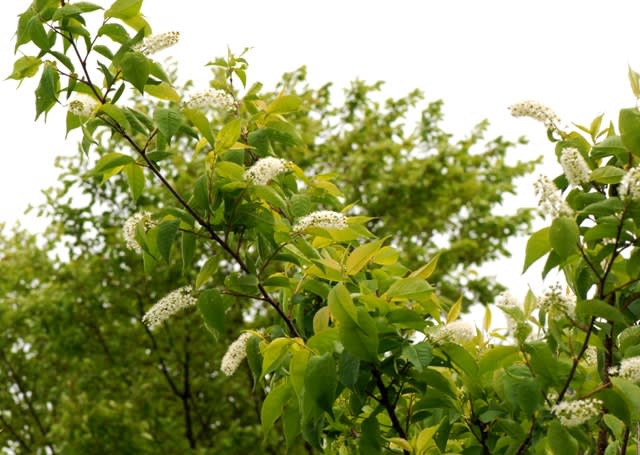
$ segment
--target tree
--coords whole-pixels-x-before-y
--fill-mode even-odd
[[[513,115],[527,115],[544,121],[565,172],[553,182],[543,178],[536,185],[551,226],[533,234],[527,246],[526,267],[546,255],[545,272],[559,267],[566,277],[568,288],[554,287],[538,299],[531,292],[521,304],[505,294],[500,305],[513,326],[507,334],[491,332],[489,309],[481,329],[459,320],[463,302],[442,298],[430,283],[436,268],[435,261],[409,268],[399,260],[401,253],[388,238],[377,238],[367,227],[371,219],[354,206],[345,206],[346,198],[323,169],[305,170],[279,153],[305,151],[305,141],[297,126],[303,99],[287,91],[263,98],[258,85],[247,89],[241,98],[234,95],[233,80],[246,81],[246,60],[232,54],[211,63],[223,69],[226,80],[184,99],[153,58],[153,51],[176,42],[176,34],[149,36],[138,2],[118,0],[104,12],[105,23],[96,35],[84,27],[84,16],[98,10],[87,2],[68,5],[38,0],[19,19],[18,46],[30,41],[73,73],[75,66],[63,53],[76,54],[80,78],[45,61],[35,99],[37,114],[46,113],[68,91],[68,128],[83,128],[83,154],[99,153],[86,185],[125,176],[135,203],[147,202],[153,213],[137,213],[125,223],[125,240],[141,257],[143,270],[132,276],[154,278],[164,270],[175,273],[171,292],[139,318],[151,335],[180,326],[179,310],[196,307],[210,333],[222,337],[227,321],[240,322],[243,309],[266,308],[270,318],[253,322],[262,329],[253,331],[244,319],[221,362],[224,373],[232,375],[246,358],[255,388],[267,394],[261,402],[260,417],[263,435],[277,437],[279,427],[288,448],[307,446],[324,453],[561,453],[625,453],[638,447],[631,435],[640,419],[640,358],[637,354],[638,280],[637,256],[639,181],[638,172],[640,113],[637,108],[621,110],[618,128],[601,128],[601,118],[575,131],[562,131],[549,108],[529,102],[513,106]],[[119,100],[127,88],[165,100],[126,108]],[[42,56],[19,58],[15,68],[16,79],[36,74],[24,65],[38,66]],[[103,82],[99,84],[85,62],[98,51]],[[158,180],[167,193],[159,197],[143,187],[148,176]],[[22,391],[15,404],[29,410],[30,394]],[[121,21],[140,31],[134,37],[117,25]],[[637,96],[640,76],[631,71],[632,84]],[[107,145],[114,140],[128,144],[117,151]],[[193,409],[212,405],[204,395]],[[176,415],[167,412],[168,425],[177,423]],[[102,47],[108,36],[114,49]],[[9,379],[19,386],[20,373]]]

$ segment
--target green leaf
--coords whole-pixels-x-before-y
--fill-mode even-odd
[[[413,345],[407,345],[403,347],[402,354],[406,359],[414,365],[417,371],[422,372],[424,368],[430,364],[433,357],[432,350],[432,346],[428,343],[423,341]]]
[[[364,268],[366,265],[380,249],[384,241],[383,238],[372,242],[361,244],[352,251],[346,261],[346,272],[350,275],[354,275]]]
[[[328,305],[334,319],[341,323],[346,323],[347,321],[351,321],[357,324],[357,309],[353,302],[350,294],[346,287],[343,284],[339,283],[329,292],[328,299]]]
[[[127,52],[119,61],[119,65],[122,71],[123,79],[131,83],[131,84],[142,93],[144,93],[144,89],[150,73],[151,65],[148,59],[140,53],[136,52]]]
[[[591,214],[597,217],[612,215],[622,211],[624,206],[622,201],[618,198],[609,198],[604,200],[589,204],[580,211],[584,214]]]
[[[145,90],[148,94],[157,98],[174,102],[178,104],[181,100],[180,96],[176,90],[170,85],[166,82],[162,82],[158,84],[153,84],[145,85]]]
[[[291,338],[281,337],[271,341],[268,345],[261,349],[263,358],[262,365],[262,376],[273,371],[278,366],[279,362],[284,356],[288,354],[288,347],[293,341]]]
[[[129,19],[134,17],[138,15],[142,6],[143,0],[116,0],[109,9],[105,11],[104,16],[106,18],[112,17],[120,19]]]
[[[522,273],[526,272],[529,267],[539,259],[547,254],[551,249],[551,245],[549,235],[550,227],[546,227],[532,234],[527,243],[526,248],[524,267]]]
[[[8,79],[23,80],[21,79],[33,77],[38,71],[42,62],[40,58],[29,56],[24,56],[15,61],[12,72],[7,78]]]
[[[302,103],[302,99],[297,96],[293,95],[289,95],[285,96],[280,96],[267,106],[266,112],[270,114],[282,114],[289,113],[297,111]]]
[[[274,424],[280,417],[282,415],[283,409],[290,397],[292,390],[290,383],[284,382],[270,391],[264,400],[261,410],[261,418],[262,428],[265,440],[269,437],[272,428]]]
[[[197,303],[197,307],[208,330],[217,335],[222,335],[225,331],[225,315],[227,307],[218,291],[214,289],[206,289],[200,293]]]
[[[592,147],[590,156],[594,159],[600,159],[607,156],[616,156],[621,161],[627,161],[628,153],[620,137],[621,136],[613,135],[606,138]]]
[[[176,237],[180,223],[180,220],[163,221],[157,228],[157,246],[160,253],[167,263],[169,261],[171,249]]]
[[[215,145],[215,139],[214,139],[209,121],[205,115],[198,110],[185,108],[183,111],[186,117],[207,140],[212,147]]]
[[[14,51],[17,51],[19,47],[26,43],[30,42],[31,39],[29,34],[28,25],[30,21],[35,15],[35,13],[32,8],[28,8],[25,12],[19,15],[18,27],[16,31],[16,43]]]
[[[304,381],[305,393],[314,405],[333,416],[332,406],[334,401],[337,387],[336,368],[335,361],[330,353],[326,353],[320,356],[314,356],[309,359],[305,372]]]
[[[170,141],[171,137],[177,132],[184,122],[184,116],[178,110],[170,108],[157,108],[154,112],[153,118],[161,133]]]
[[[30,20],[27,26],[28,30],[29,36],[32,42],[42,50],[47,51],[51,47],[49,39],[42,23],[39,17],[35,16],[30,19]]]
[[[134,163],[132,163],[125,166],[125,171],[132,196],[133,201],[135,204],[138,200],[144,189],[145,184],[145,180],[144,173],[141,167]]]
[[[507,368],[503,377],[503,381],[505,396],[511,404],[520,408],[527,415],[532,415],[542,404],[542,396],[541,387],[538,381],[532,376],[526,366],[522,365],[514,365]]]
[[[373,318],[367,312],[363,307],[357,307],[357,322],[350,318],[345,319],[338,327],[340,340],[347,352],[358,359],[371,362],[378,361],[378,346],[379,342],[377,326]]]
[[[633,154],[640,157],[640,113],[637,108],[627,108],[625,109],[621,109],[619,115],[619,125],[621,140],[625,147]]]
[[[632,90],[633,93],[636,98],[640,98],[640,74],[639,74],[632,69],[630,65],[628,65],[628,76]]]
[[[235,119],[224,125],[224,126],[218,133],[215,140],[215,149],[218,154],[226,150],[227,150],[235,144],[238,140],[240,136],[243,123],[241,119]]]
[[[493,346],[483,353],[478,363],[480,374],[490,373],[498,369],[503,368],[507,365],[511,364],[520,357],[519,349],[515,346],[504,346],[496,345],[498,346]]]
[[[552,248],[561,259],[565,259],[578,252],[579,229],[574,219],[567,217],[561,217],[553,220],[549,230],[549,240]]]
[[[126,30],[122,25],[113,23],[109,23],[104,25],[98,30],[97,35],[100,36],[104,35],[107,36],[114,41],[121,44],[128,42],[131,38],[130,34]]]
[[[130,156],[122,154],[116,152],[112,152],[101,157],[96,164],[95,168],[91,172],[92,175],[97,175],[105,173],[117,167],[124,166],[130,164],[135,164],[135,161]]]
[[[191,264],[195,252],[196,240],[196,236],[192,234],[187,232],[183,232],[182,235],[181,249],[182,261],[182,274],[186,275],[191,268]]]
[[[340,356],[338,367],[338,381],[347,387],[352,388],[356,385],[359,376],[360,368],[360,361],[356,358],[350,355],[347,351],[343,351]]]
[[[582,316],[586,319],[593,317],[600,317],[610,321],[626,324],[625,318],[619,310],[614,306],[609,305],[604,300],[592,299],[590,300],[578,300],[576,307],[576,314]]]
[[[227,275],[224,280],[224,283],[226,287],[233,291],[248,295],[255,295],[258,291],[258,286],[259,282],[257,277],[255,275],[237,272],[232,272]]]
[[[241,181],[244,180],[244,168],[236,163],[229,161],[221,161],[216,164],[215,170],[217,175],[233,180],[237,180]]]
[[[195,289],[199,289],[203,284],[207,282],[212,275],[218,270],[219,264],[220,259],[214,256],[209,258],[202,266],[196,278]]]
[[[478,372],[478,366],[472,356],[467,350],[455,343],[445,343],[441,348],[449,357],[453,362],[461,368],[464,373],[471,377],[475,377]]]
[[[619,377],[611,377],[610,379],[614,387],[614,391],[619,393],[625,401],[630,412],[630,416],[633,421],[640,421],[640,387],[629,380]]]
[[[620,183],[625,174],[624,170],[620,168],[613,166],[606,165],[595,169],[591,173],[590,180],[600,183],[605,184],[615,184]]]
[[[35,91],[36,97],[36,121],[42,113],[45,113],[45,119],[46,117],[46,113],[54,106],[57,101],[57,97],[60,87],[59,75],[55,66],[53,63],[47,62],[45,64],[39,84]]]
[[[359,441],[359,455],[378,455],[383,453],[382,449],[385,442],[381,435],[381,431],[379,423],[375,416],[370,416],[363,421],[361,425],[361,431]],[[417,453],[423,453],[422,451]]]
[[[296,218],[304,216],[310,213],[312,208],[311,201],[309,197],[303,194],[294,194],[289,200],[289,210],[292,216]]]
[[[406,300],[413,299],[418,300],[423,299],[431,295],[433,288],[424,280],[419,278],[410,277],[396,280],[383,295],[383,297],[393,300]]]
[[[116,121],[120,126],[126,130],[130,128],[130,124],[124,111],[118,107],[109,103],[107,103],[100,106],[100,111],[105,113],[112,119]]]
[[[409,276],[415,278],[426,280],[435,272],[440,255],[440,253],[438,253],[427,263],[411,273]]]
[[[547,446],[551,454],[556,455],[561,455],[574,454],[578,453],[578,443],[574,437],[562,426],[558,420],[553,420],[549,423],[548,432],[548,442]]]

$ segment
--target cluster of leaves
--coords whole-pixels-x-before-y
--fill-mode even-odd
[[[464,453],[468,454],[577,453],[596,447],[598,453],[623,453],[638,446],[629,435],[639,419],[640,387],[628,379],[610,376],[610,367],[637,354],[636,232],[637,200],[620,197],[615,189],[640,152],[640,114],[635,108],[621,111],[619,136],[611,127],[601,132],[598,120],[586,130],[593,143],[577,132],[562,133],[556,149],[578,148],[593,170],[588,181],[568,192],[566,199],[577,215],[556,218],[548,229],[535,233],[527,248],[527,265],[547,254],[547,270],[560,266],[577,301],[576,312],[553,317],[529,294],[524,306],[505,309],[515,325],[514,338],[499,340],[490,331],[490,311],[482,329],[455,334],[463,301],[441,298],[428,281],[436,269],[436,259],[420,265],[403,266],[396,244],[407,245],[413,237],[377,238],[366,226],[371,219],[363,215],[349,216],[347,228],[315,227],[294,229],[300,219],[318,209],[348,210],[344,195],[331,178],[331,169],[317,164],[289,166],[289,170],[260,185],[248,179],[245,171],[263,156],[306,156],[325,145],[306,140],[296,126],[310,123],[310,115],[300,111],[304,99],[288,92],[265,98],[256,84],[236,99],[236,111],[227,115],[187,108],[165,72],[152,58],[134,50],[149,28],[140,15],[141,0],[118,0],[104,13],[105,21],[95,37],[85,28],[84,15],[100,9],[88,3],[62,4],[38,0],[19,19],[18,44],[33,43],[54,61],[43,62],[35,110],[45,114],[63,94],[84,93],[96,99],[97,110],[86,118],[68,113],[68,129],[83,129],[82,154],[104,150],[99,141],[108,133],[127,146],[101,154],[89,176],[104,182],[117,175],[126,176],[133,200],[143,202],[146,178],[154,176],[173,198],[154,207],[152,227],[140,222],[135,237],[142,250],[144,273],[154,277],[165,267],[192,285],[205,327],[217,337],[224,333],[226,320],[244,307],[263,305],[275,318],[247,341],[246,354],[255,387],[266,392],[260,411],[265,444],[276,426],[281,427],[286,446],[293,449],[303,438],[311,449],[328,453]],[[374,163],[352,161],[346,150],[358,143],[358,136],[344,133],[322,152],[344,157],[349,186],[363,206],[383,204],[372,195],[378,181],[386,192],[395,187],[408,205],[393,210],[413,210],[410,191],[421,179],[413,176],[406,188],[382,178],[384,165],[370,185],[358,183],[362,173],[373,173]],[[571,401],[573,397],[597,397],[606,404],[598,416],[571,427],[563,426],[551,406]],[[408,172],[424,172],[420,165],[450,163],[444,155],[416,164],[406,158],[408,145],[392,146],[393,127],[374,155],[378,161]],[[233,94],[233,75],[246,82],[246,61],[232,56],[214,61],[229,77],[216,86]],[[129,87],[158,99],[146,107],[125,107],[120,95]],[[497,179],[480,155],[452,173],[459,177],[474,168],[485,180]],[[369,126],[373,113],[358,114],[358,102],[349,102],[344,119]],[[103,80],[97,86],[86,62],[96,54]],[[491,194],[511,191],[510,179],[527,168],[520,164]],[[23,71],[23,56],[13,72],[17,79],[37,74],[38,68]],[[497,223],[497,227],[515,231],[526,217]],[[474,200],[483,216],[498,199]],[[591,345],[599,351],[597,363],[589,363],[584,354]],[[448,141],[427,122],[422,132],[427,145],[429,133]],[[460,146],[460,161],[479,136]],[[67,53],[77,58],[80,76],[76,76]],[[498,163],[508,144],[495,143]],[[117,50],[99,44],[104,37],[112,40]],[[131,37],[119,20],[139,31]],[[176,172],[175,160],[190,161]],[[57,39],[62,40],[62,52],[53,51]],[[560,189],[567,186],[564,176],[556,179]],[[216,407],[202,395],[203,408]],[[454,180],[463,195],[465,182]]]

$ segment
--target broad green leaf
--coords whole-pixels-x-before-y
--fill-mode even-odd
[[[612,215],[619,212],[623,211],[623,202],[618,198],[610,198],[590,204],[584,207],[581,211],[584,214],[591,214],[597,217]]]
[[[380,249],[384,241],[385,240],[380,239],[369,243],[365,243],[360,245],[353,250],[346,261],[346,272],[350,275],[354,275],[364,268],[366,265]]]
[[[381,429],[378,420],[374,415],[367,418],[362,422],[361,427],[360,437],[358,442],[360,455],[378,455],[383,453],[382,449],[386,442],[381,435]]]
[[[107,23],[101,27],[97,32],[98,36],[104,35],[107,36],[117,43],[123,44],[129,41],[131,38],[130,34],[127,31],[122,25],[113,23]]]
[[[620,394],[625,401],[630,412],[630,416],[633,421],[640,421],[640,387],[629,380],[619,377],[611,377],[610,379],[614,387],[614,390]]]
[[[596,159],[600,159],[607,156],[616,156],[621,161],[627,161],[624,159],[629,153],[622,142],[620,136],[613,135],[606,138],[592,147],[590,158]]]
[[[578,300],[576,307],[576,314],[582,316],[586,319],[593,317],[600,317],[605,319],[623,324],[626,323],[625,319],[621,312],[614,306],[609,305],[604,300],[592,299],[590,300]]]
[[[54,106],[57,101],[57,97],[60,87],[60,78],[54,63],[46,62],[41,77],[39,84],[36,89],[35,93],[36,97],[36,121],[42,113],[45,113],[45,120],[46,118],[46,113]]]
[[[358,322],[358,316],[357,309],[348,290],[343,284],[339,283],[329,292],[328,299],[328,306],[334,319],[341,323],[346,323],[347,321],[351,321],[357,324]]]
[[[121,69],[124,80],[129,82],[142,93],[144,93],[144,89],[150,74],[151,69],[151,65],[148,59],[140,53],[136,52],[127,52],[118,62]]]
[[[620,351],[624,353],[628,348],[635,346],[640,345],[640,325],[634,325],[623,330],[618,336],[618,343],[620,347]]]
[[[316,334],[328,329],[329,327],[330,311],[328,306],[324,306],[318,310],[315,314],[313,318],[313,330]]]
[[[385,246],[380,249],[373,257],[372,262],[381,265],[392,265],[396,264],[399,258],[399,251],[391,246]]]
[[[130,128],[130,124],[124,111],[117,106],[109,103],[100,105],[100,111],[105,113],[112,119],[116,121],[120,126],[126,130]]]
[[[351,355],[357,358],[365,361],[374,362],[378,360],[378,346],[379,342],[377,326],[373,318],[367,312],[363,307],[357,307],[357,324],[353,319],[348,318],[338,326],[340,339],[346,351]]]
[[[623,144],[633,155],[640,156],[640,113],[637,108],[626,108],[620,110],[619,117],[619,122],[620,136]]]
[[[560,217],[553,220],[549,230],[549,240],[552,248],[561,259],[565,259],[578,251],[579,229],[574,219],[567,217]]]
[[[352,388],[356,385],[359,376],[360,368],[360,361],[356,358],[350,355],[347,351],[343,351],[340,355],[338,366],[338,381],[347,387]]]
[[[264,437],[266,439],[268,438],[273,425],[280,417],[282,415],[283,409],[289,398],[292,392],[291,385],[287,382],[283,382],[269,392],[263,402],[261,410],[261,420]]]
[[[423,299],[431,294],[433,289],[425,280],[413,277],[409,277],[395,281],[383,295],[383,297],[393,300]]]
[[[180,220],[175,220],[163,221],[157,228],[157,246],[160,253],[164,259],[169,262],[171,249],[177,235],[179,224],[180,226]]]
[[[502,346],[498,345],[492,347],[483,353],[478,363],[479,370],[481,374],[490,373],[507,365],[511,364],[520,357],[520,350],[515,346]]]
[[[185,116],[197,129],[207,140],[212,147],[215,146],[215,139],[214,139],[209,121],[205,115],[198,110],[194,109],[186,109],[186,107],[183,111]]]
[[[503,378],[505,396],[511,404],[520,408],[527,415],[532,415],[542,404],[542,393],[540,383],[532,376],[526,366],[522,365],[514,365],[506,369]]]
[[[205,289],[200,294],[197,303],[197,307],[202,317],[207,328],[216,335],[222,335],[225,331],[225,315],[227,307],[218,291],[214,289]]]
[[[255,275],[238,272],[232,272],[227,275],[224,280],[224,283],[226,287],[233,291],[248,295],[255,295],[258,291],[258,286],[259,282],[258,279]]]
[[[244,168],[236,163],[229,161],[221,161],[216,163],[215,170],[216,174],[223,177],[233,180],[244,180]]]
[[[337,382],[336,373],[336,363],[330,353],[326,353],[320,356],[313,356],[308,360],[304,378],[304,385],[305,395],[320,409],[326,412],[330,415],[333,415],[332,405],[336,397]]]
[[[181,247],[182,265],[182,274],[186,275],[191,268],[191,264],[195,252],[196,240],[196,236],[193,234],[187,232],[183,232],[182,235]],[[198,288],[199,286],[195,287]]]
[[[294,194],[289,200],[289,211],[293,217],[298,218],[306,215],[310,213],[312,208],[311,199],[307,195],[301,194]]]
[[[295,441],[301,430],[301,422],[302,418],[300,412],[297,400],[288,400],[285,406],[282,416],[282,424],[286,447],[289,448],[294,445]]]
[[[293,95],[289,95],[285,96],[280,96],[267,106],[266,112],[270,114],[282,114],[289,113],[297,111],[302,103],[302,99],[297,96]]]
[[[184,123],[184,116],[178,110],[170,108],[158,108],[154,111],[153,118],[160,132],[167,138],[168,142]]]
[[[96,164],[95,168],[90,172],[94,175],[102,174],[116,167],[122,166],[130,164],[135,164],[135,161],[130,156],[115,152],[113,152],[105,155],[100,158]]]
[[[425,280],[429,278],[433,273],[436,269],[440,254],[438,253],[426,264],[422,266],[418,269],[412,272],[409,276],[415,278],[417,278]]]
[[[288,352],[289,345],[295,341],[291,338],[281,337],[282,338],[277,338],[264,347],[261,348],[263,358],[262,365],[262,375],[272,372],[279,362]]]
[[[424,368],[430,364],[433,357],[432,350],[432,346],[428,343],[423,341],[412,345],[407,345],[403,347],[402,354],[408,361],[412,363],[419,372],[422,372]]]
[[[51,46],[47,34],[41,21],[39,17],[35,16],[30,19],[30,20],[27,26],[28,30],[29,36],[32,42],[42,50],[47,51]]]
[[[636,98],[640,98],[640,74],[633,70],[629,64],[628,66],[628,76],[629,80],[632,90],[633,93]]]
[[[472,356],[467,350],[455,343],[445,343],[441,348],[455,364],[459,366],[469,377],[476,377],[478,370],[478,366]]]
[[[200,288],[204,284],[205,284],[218,269],[220,260],[214,256],[207,259],[200,269],[200,270],[196,278],[195,287],[196,290]]]
[[[547,254],[551,249],[551,245],[549,237],[550,227],[546,227],[532,234],[527,243],[526,248],[524,268],[522,274],[536,261]]]
[[[556,455],[565,455],[578,453],[578,443],[574,437],[562,426],[558,420],[553,420],[549,423],[548,432],[548,442],[547,446],[551,454]]]
[[[605,184],[614,184],[619,183],[622,179],[625,173],[623,169],[613,166],[606,165],[595,169],[591,173],[590,180],[600,183]]]
[[[463,296],[460,296],[457,301],[453,304],[447,314],[446,321],[448,323],[450,323],[458,319],[459,316],[462,309]]]
[[[127,178],[133,201],[135,203],[137,202],[144,189],[145,184],[145,180],[144,173],[141,167],[135,163],[131,163],[125,166],[125,171]]]
[[[217,133],[215,141],[215,149],[217,153],[227,150],[237,142],[240,136],[243,123],[241,119],[235,119],[224,125],[224,127]]]
[[[8,79],[23,80],[21,79],[33,77],[38,71],[42,62],[40,58],[29,56],[24,56],[15,61],[12,72],[7,78]]]
[[[159,84],[151,84],[145,85],[145,91],[150,95],[160,99],[171,101],[178,103],[181,101],[181,98],[177,91],[170,85],[166,82],[162,82]]]
[[[129,19],[134,17],[138,15],[142,6],[143,0],[116,0],[109,9],[105,11],[104,16],[106,18],[112,17],[120,19]]]

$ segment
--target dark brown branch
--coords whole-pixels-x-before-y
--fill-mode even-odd
[[[532,415],[532,420],[529,432],[525,439],[521,444],[516,452],[516,455],[520,455],[525,454],[527,450],[530,443],[532,439],[534,430],[535,429],[536,421],[535,414],[533,417]]]
[[[406,440],[407,439],[407,435],[396,414],[395,409],[390,399],[387,387],[385,385],[380,371],[374,366],[371,370],[376,382],[376,385],[380,392],[380,404],[384,406],[391,421],[394,429],[400,437]],[[403,450],[404,455],[409,455],[408,450]]]
[[[580,360],[584,354],[588,347],[588,343],[592,332],[595,321],[595,317],[592,317],[585,339],[577,356],[573,360],[571,369],[563,387],[560,392],[556,401],[557,404],[561,402],[569,387],[577,369]]]
[[[187,331],[184,344],[185,348],[185,358],[183,364],[183,394],[181,398],[182,399],[185,422],[185,435],[189,443],[191,449],[196,449],[196,439],[194,438],[190,404],[189,401],[191,395],[190,382],[190,373],[189,369],[190,365],[190,355],[189,346],[190,338]]]

